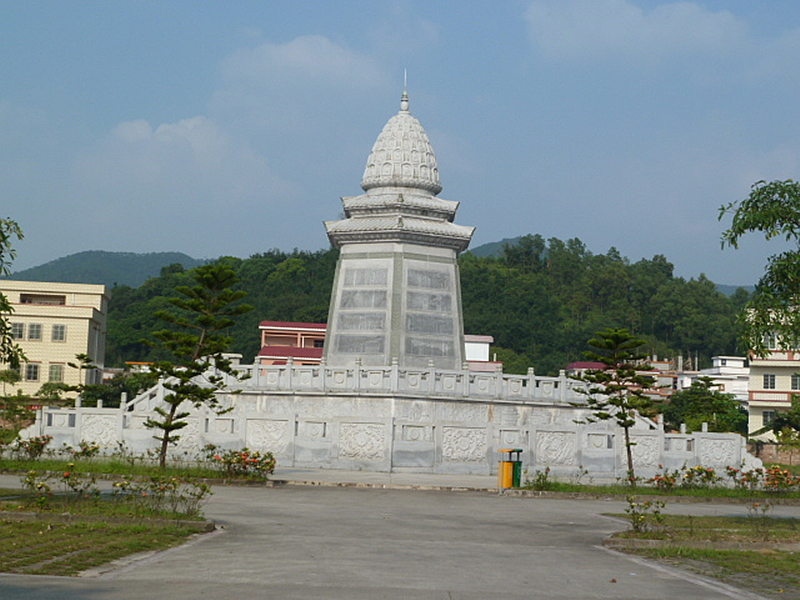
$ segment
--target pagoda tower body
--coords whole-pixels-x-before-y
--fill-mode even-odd
[[[427,135],[421,124],[408,110],[408,97],[404,92],[400,110],[384,127],[370,153],[361,186],[366,194],[342,199],[346,219],[324,223],[329,239],[340,251],[334,282],[324,354],[326,364],[333,366],[354,366],[358,361],[365,366],[398,366],[416,368],[461,369],[465,359],[462,308],[457,255],[468,247],[475,228],[453,224],[459,202],[437,198],[442,189],[436,159]]]

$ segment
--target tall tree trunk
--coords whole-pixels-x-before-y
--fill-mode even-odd
[[[628,477],[629,483],[632,488],[636,488],[636,480],[635,476],[632,452],[632,443],[631,443],[629,427],[624,427],[625,444],[628,470]]]

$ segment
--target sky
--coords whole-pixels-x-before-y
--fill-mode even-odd
[[[342,218],[341,196],[358,195],[367,156],[382,127],[398,110],[406,69],[411,112],[421,121],[435,150],[444,189],[440,197],[461,202],[456,223],[477,227],[472,246],[530,233],[563,239],[580,238],[595,255],[615,247],[633,262],[663,253],[683,278],[706,276],[720,284],[751,285],[762,275],[767,256],[783,250],[782,243],[748,236],[739,249],[721,249],[719,206],[745,198],[755,181],[800,178],[800,3],[795,0],[666,2],[653,0],[259,1],[156,0],[100,1],[0,0],[0,217],[15,219],[25,231],[12,269],[20,270],[84,250],[136,252],[180,251],[197,258],[246,257],[275,248],[317,250],[329,247],[322,221]]]

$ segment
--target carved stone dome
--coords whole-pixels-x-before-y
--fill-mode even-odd
[[[361,186],[364,191],[381,187],[407,187],[425,190],[435,195],[442,191],[436,158],[426,132],[420,123],[408,110],[408,97],[404,91],[401,103],[401,110],[387,122],[377,139],[368,158]]]

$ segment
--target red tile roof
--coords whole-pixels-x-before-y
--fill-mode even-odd
[[[604,369],[608,366],[601,362],[582,361],[578,361],[569,364],[566,370],[579,370],[583,369],[600,370]]]
[[[277,321],[262,321],[259,326],[261,328],[274,328],[297,329],[309,329],[326,330],[328,324],[324,323],[287,322]]]

